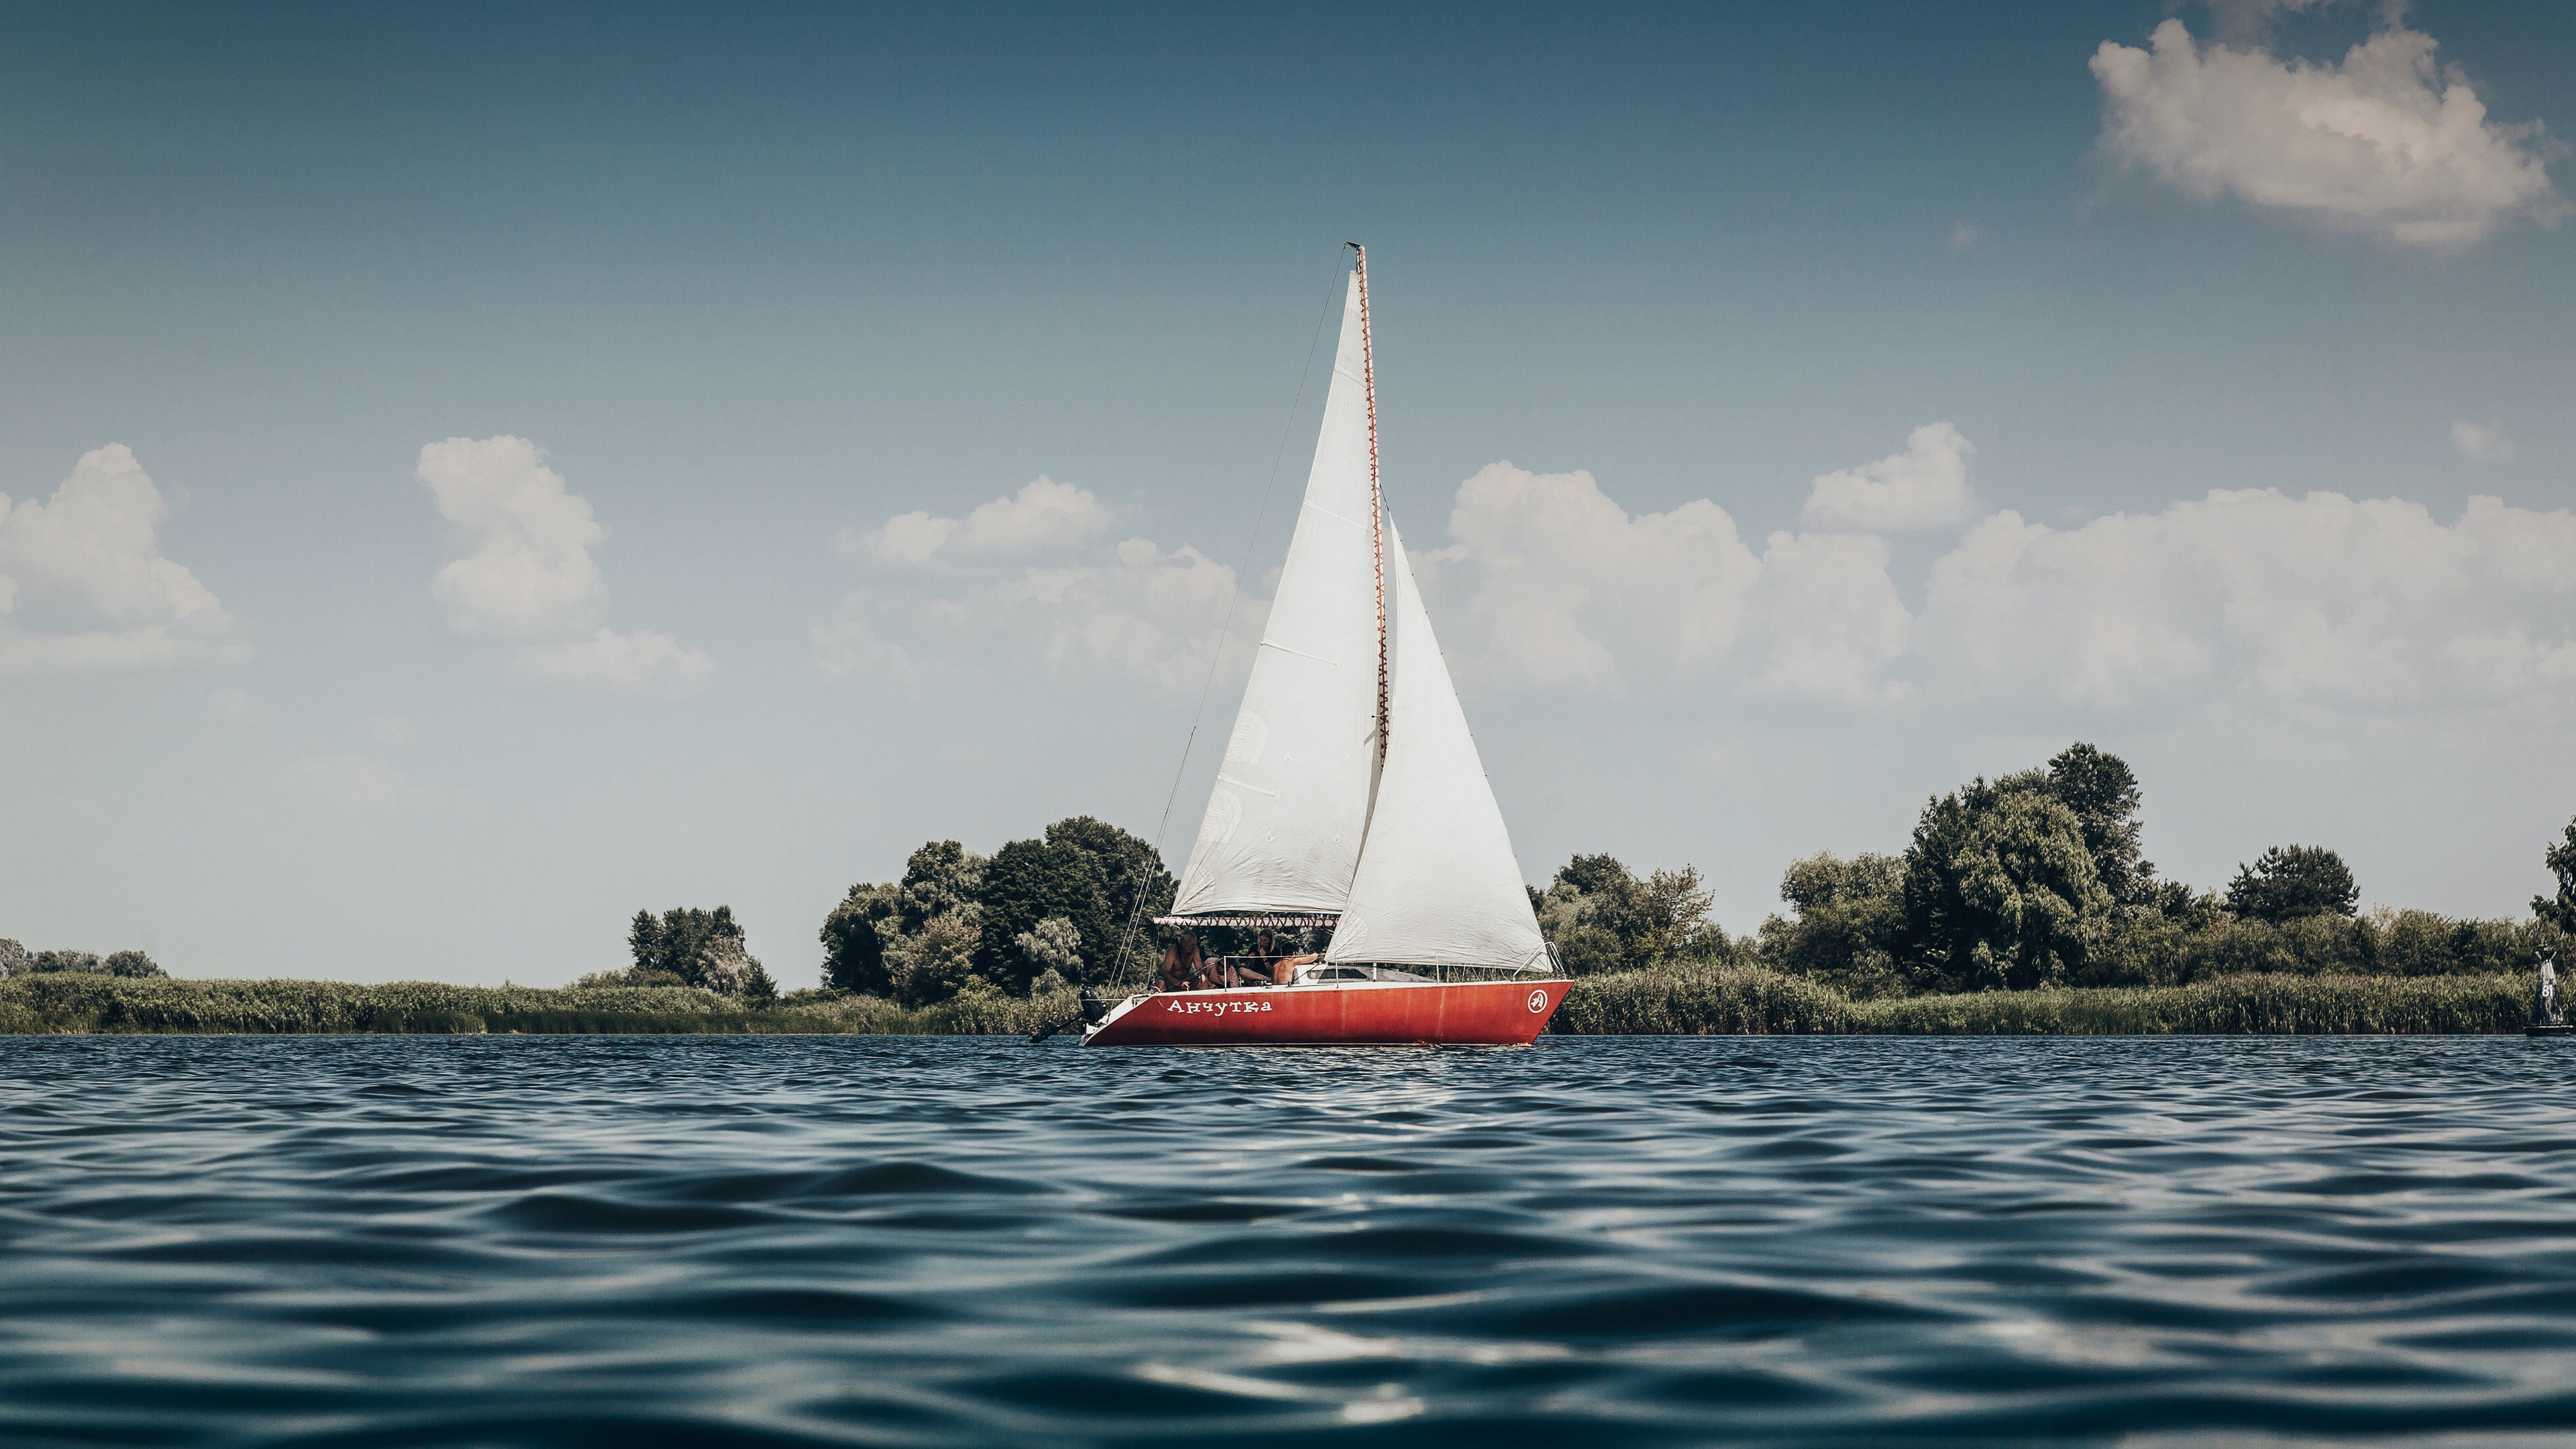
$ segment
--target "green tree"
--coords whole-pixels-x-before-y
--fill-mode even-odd
[[[0,980],[27,973],[32,967],[33,955],[19,942],[12,939],[0,939]]]
[[[2537,918],[2554,926],[2562,934],[2576,936],[2576,820],[2572,820],[2566,829],[2562,841],[2547,847],[2544,856],[2545,865],[2556,877],[2556,896],[2534,896],[2531,910]]]
[[[1760,927],[1759,959],[1774,970],[1814,978],[1860,998],[1903,995],[1908,987],[1896,963],[1906,940],[1903,862],[1894,857],[1866,852],[1844,860],[1821,852],[1793,863],[1783,875],[1779,893],[1795,914],[1793,919],[1769,915]]]
[[[2330,914],[2351,918],[2356,912],[2358,890],[2350,869],[2335,851],[2322,847],[2293,845],[2269,847],[2251,866],[2242,865],[2226,892],[2226,908],[2237,915],[2277,925],[2308,916]]]
[[[774,1000],[776,996],[775,984],[758,959],[749,954],[742,933],[712,935],[706,945],[699,964],[699,985],[711,991],[756,1002]]]
[[[1619,860],[1607,854],[1577,855],[1557,871],[1548,889],[1536,896],[1534,907],[1542,934],[1570,974],[1581,976],[1626,969],[1631,965],[1624,931],[1630,922],[1640,885]]]
[[[918,933],[928,920],[979,900],[986,858],[965,850],[956,840],[928,842],[909,856],[905,873],[900,882],[899,931],[907,935]]]
[[[1972,784],[1926,805],[1904,857],[1908,949],[1914,974],[1935,976],[1946,989],[2026,989],[2063,982],[2107,928],[2114,902],[2102,884],[2077,814],[2055,796],[2042,772],[2030,771]]]
[[[167,972],[143,952],[130,950],[112,953],[105,959],[104,968],[112,976],[129,979],[167,977]]]
[[[1014,943],[1032,978],[1031,994],[1055,990],[1082,979],[1081,941],[1077,927],[1066,917],[1050,916],[1017,937]]]
[[[1622,940],[1612,931],[1593,922],[1591,908],[1594,904],[1570,886],[1558,881],[1539,897],[1534,910],[1542,935],[1570,975],[1583,976],[1625,969],[1626,963]]]
[[[1722,930],[1708,918],[1712,896],[1696,866],[1656,871],[1640,881],[1615,857],[1599,854],[1575,856],[1557,873],[1547,891],[1531,890],[1532,905],[1542,932],[1570,973],[1578,975],[1640,968],[1666,961],[1724,955],[1735,949]]]
[[[902,936],[888,955],[895,1000],[906,1006],[919,1007],[953,999],[960,994],[993,989],[974,967],[983,936],[981,906],[971,903],[928,918],[919,932]]]
[[[2077,742],[2047,761],[2047,789],[2074,814],[2094,862],[2096,876],[2117,903],[2130,904],[2152,889],[2153,865],[2142,860],[2141,788],[2126,762],[2087,743]]]
[[[885,956],[890,940],[899,937],[902,889],[898,884],[853,884],[844,899],[832,909],[818,934],[825,949],[824,985],[836,990],[882,996],[891,995],[892,981]]]
[[[631,976],[639,984],[649,984],[655,976],[676,977],[683,984],[738,994],[764,983],[774,995],[774,986],[745,948],[744,933],[728,905],[713,909],[673,908],[657,919],[648,911],[639,911],[630,923],[629,943],[633,969]]]
[[[904,975],[919,939],[934,921],[951,920],[976,905],[987,860],[953,840],[928,841],[909,855],[903,876],[892,884],[855,883],[827,916],[819,934],[825,949],[824,980],[833,989],[899,997],[938,989],[937,982],[962,982],[965,970],[947,971],[944,963],[927,974]],[[943,943],[956,933],[946,930]]]
[[[1070,921],[1080,936],[1085,971],[1096,970],[1110,960],[1119,938],[1110,923],[1106,896],[1090,854],[1069,839],[1012,841],[1000,848],[984,867],[981,894],[980,942],[974,969],[988,981],[1016,995],[1026,995],[1036,973],[1017,947],[1017,938],[1051,916]]]
[[[1168,912],[1176,884],[1149,842],[1092,817],[1077,815],[1047,826],[1043,839],[1012,842],[988,859],[951,840],[927,842],[909,857],[903,877],[893,885],[853,884],[820,928],[826,984],[838,989],[891,996],[915,1005],[947,999],[942,992],[1000,989],[1023,993],[1051,970],[1058,980],[1103,981],[1115,974],[1118,947],[1131,911],[1147,916]],[[971,961],[958,958],[955,944],[972,932]],[[1142,960],[1155,948],[1147,933],[1130,954]]]
[[[1082,955],[1089,966],[1082,980],[1103,981],[1117,974],[1116,943],[1128,942],[1127,972],[1141,975],[1159,954],[1160,937],[1150,918],[1170,911],[1178,885],[1151,843],[1088,815],[1059,820],[1046,828],[1045,839],[1049,844],[1068,843],[1081,850],[1089,861],[1103,898],[1110,938],[1099,942],[1085,941]],[[1127,935],[1131,920],[1137,924],[1133,939]]]
[[[1695,866],[1685,865],[1676,870],[1657,869],[1637,889],[1630,918],[1630,950],[1649,964],[1692,956],[1712,945],[1721,950],[1727,945],[1722,931],[1709,918],[1714,893],[1706,888],[1700,871]]]

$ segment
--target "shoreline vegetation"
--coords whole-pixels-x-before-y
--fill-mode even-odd
[[[1549,1029],[1549,1035],[2178,1035],[2519,1034],[2530,1017],[2531,987],[2521,974],[2407,977],[2252,973],[2169,987],[2052,988],[1854,1000],[1833,987],[1761,967],[1688,963],[1579,977]],[[0,980],[0,1034],[740,1034],[1021,1035],[1076,1011],[1072,987],[1027,998],[986,992],[914,1009],[876,997],[799,991],[756,1006],[714,991],[685,987],[493,988],[421,983],[364,985],[302,980],[218,981],[55,974]]]
[[[2565,953],[2576,934],[2576,821],[2542,853],[2557,893],[2534,897],[2525,919],[2472,920],[2382,906],[2361,912],[2358,882],[2337,851],[2313,845],[2270,846],[2214,892],[2161,876],[2142,853],[2141,783],[2120,758],[2079,741],[2044,763],[1930,798],[1901,854],[1812,855],[1789,864],[1778,893],[1789,910],[1739,937],[1711,919],[1712,896],[1695,866],[1636,875],[1610,854],[1578,854],[1528,897],[1539,929],[1574,984],[1548,1029],[1554,1034],[2244,1034],[2517,1033],[2532,1019],[2538,960]],[[1139,990],[1179,930],[1146,925],[1170,909],[1177,885],[1153,844],[1094,817],[1077,816],[983,856],[950,839],[924,843],[895,882],[854,884],[821,923],[821,987],[781,992],[728,906],[636,912],[627,929],[631,967],[586,976],[567,989],[172,979],[143,952],[32,951],[0,939],[0,1032],[398,1033],[810,1033],[1023,1035],[1077,1015],[1076,989]],[[1205,926],[1195,932],[1210,957],[1248,950],[1252,932]],[[1321,950],[1322,930],[1283,932],[1288,951]]]

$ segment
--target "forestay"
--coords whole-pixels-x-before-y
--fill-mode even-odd
[[[1356,279],[1350,284],[1323,421],[1304,499],[1240,710],[1172,909],[1178,915],[1339,912],[1347,899],[1366,826],[1374,772],[1378,632],[1374,587],[1375,553],[1359,293]]]
[[[1328,962],[1548,970],[1545,948],[1512,847],[1402,546],[1389,520],[1389,566],[1394,595],[1392,704],[1388,749],[1355,879],[1325,957]]]

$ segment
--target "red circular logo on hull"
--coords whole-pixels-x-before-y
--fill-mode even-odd
[[[1546,1009],[1547,1001],[1546,993],[1542,990],[1533,990],[1528,999],[1528,1007],[1531,1012],[1536,1013],[1542,1012]]]

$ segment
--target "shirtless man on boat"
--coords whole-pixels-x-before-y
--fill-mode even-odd
[[[1318,961],[1321,957],[1315,953],[1283,955],[1272,930],[1264,927],[1259,933],[1246,965],[1228,969],[1234,985],[1256,984],[1287,985],[1292,981],[1298,968]]]
[[[1195,935],[1185,934],[1167,946],[1156,984],[1157,992],[1178,992],[1211,989],[1212,985]]]
[[[1156,985],[1159,992],[1210,990],[1261,984],[1286,985],[1292,982],[1298,969],[1322,959],[1318,953],[1283,955],[1272,929],[1260,930],[1253,950],[1241,964],[1218,963],[1212,966],[1202,955],[1195,935],[1184,935],[1167,947]]]

